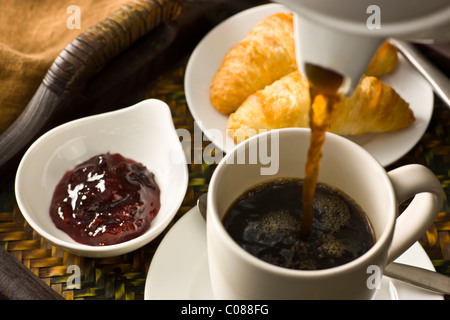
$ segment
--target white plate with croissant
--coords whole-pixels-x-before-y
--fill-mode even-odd
[[[207,34],[197,46],[190,57],[185,73],[185,91],[188,106],[196,122],[210,141],[222,151],[228,152],[239,142],[259,132],[286,127],[309,127],[310,100],[308,83],[298,71],[295,59],[292,20],[292,16],[286,7],[276,4],[268,4],[243,11],[222,22]],[[367,150],[384,166],[388,166],[408,152],[420,140],[430,121],[433,109],[433,91],[429,84],[399,55],[394,47],[385,42],[378,50],[352,97],[343,97],[336,107],[329,131],[345,136]]]

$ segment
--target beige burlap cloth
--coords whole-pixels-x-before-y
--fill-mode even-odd
[[[18,117],[36,91],[50,66],[61,51],[74,39],[86,29],[107,17],[130,0],[7,0],[1,0],[0,5],[0,134]]]

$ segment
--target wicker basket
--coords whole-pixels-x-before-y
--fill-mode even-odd
[[[0,135],[0,167],[6,166],[12,161],[15,166],[21,153],[38,134],[59,123],[68,119],[68,116],[75,117],[79,115],[73,110],[67,109],[68,103],[74,101],[79,96],[89,90],[92,82],[97,74],[122,53],[128,49],[138,40],[149,34],[154,30],[173,21],[179,16],[181,7],[181,0],[135,0],[129,2],[107,18],[88,29],[71,42],[59,55],[49,69],[38,89],[22,113],[8,129]],[[167,28],[159,32],[154,51],[160,51],[174,38],[172,33]]]

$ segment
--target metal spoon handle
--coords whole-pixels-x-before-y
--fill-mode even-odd
[[[406,282],[437,293],[450,295],[450,278],[442,274],[421,268],[413,266],[397,263],[391,263],[385,267],[384,275]]]
[[[404,41],[396,39],[391,39],[389,40],[403,55],[424,77],[431,85],[438,96],[450,107],[450,79],[443,73],[431,63],[412,45]]]

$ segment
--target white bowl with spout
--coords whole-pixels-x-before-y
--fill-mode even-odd
[[[137,249],[147,244],[164,230],[176,214],[184,198],[188,183],[188,171],[183,150],[173,123],[169,107],[164,102],[154,99],[149,99],[127,108],[75,120],[56,127],[38,138],[25,153],[18,167],[15,184],[16,199],[20,210],[31,227],[43,237],[53,244],[75,254],[90,257],[105,257],[123,254]],[[51,200],[56,186],[65,173],[81,163],[96,155],[107,152],[117,153],[142,164],[155,175],[155,179],[161,191],[160,195],[161,207],[150,227],[145,233],[133,239],[117,244],[101,246],[94,246],[78,243],[66,233],[55,226],[49,212]]]

